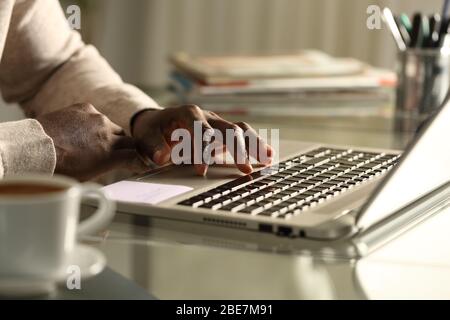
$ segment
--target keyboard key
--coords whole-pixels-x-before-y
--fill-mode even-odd
[[[308,182],[316,184],[322,183],[323,181],[324,180],[317,177],[313,177],[315,178],[308,179]]]
[[[295,175],[300,173],[300,171],[301,170],[297,169],[293,168],[295,169],[288,169],[282,172],[284,173],[291,174],[291,175]]]
[[[229,203],[231,204],[228,204],[224,206],[221,207],[220,210],[227,211],[232,211],[232,209],[233,209],[238,206],[234,203]],[[245,204],[243,204],[242,208],[246,207],[245,206]]]
[[[246,175],[236,179],[223,185],[222,187],[224,187],[233,191],[237,189],[243,185],[244,184],[253,180],[253,179],[250,175]]]
[[[218,199],[202,205],[201,204],[200,208],[205,208],[215,210],[220,209],[218,208],[222,207],[222,201]]]
[[[295,192],[301,192],[299,193],[306,191],[307,189],[307,187],[299,185],[295,185],[297,186],[294,186],[290,189],[293,190]]]
[[[293,184],[293,182],[285,180],[281,181],[277,183],[276,182],[276,186],[280,186],[282,187],[288,185],[286,186],[291,186],[289,185]]]
[[[241,198],[242,197],[242,193],[238,191],[235,191],[231,193],[227,196],[233,201],[235,201]]]
[[[245,208],[238,212],[240,212],[252,214],[256,214],[263,211],[263,208],[256,204],[249,206]]]
[[[269,170],[263,169],[262,170],[256,171],[248,175],[252,177],[252,180],[258,180],[258,179],[266,177],[272,174],[273,172],[273,170]],[[275,172],[277,172],[276,170]]]
[[[294,169],[298,170],[302,173],[303,172],[309,168],[313,168],[312,167],[311,165],[307,165],[303,163],[298,165],[297,165],[293,167]]]
[[[310,208],[314,207],[318,205],[318,203],[317,199],[313,199],[315,200],[310,201],[308,204]]]
[[[279,180],[280,179],[282,178],[278,178],[274,176],[268,176],[264,178],[259,181],[266,183],[271,182],[275,182]]]
[[[300,186],[304,187],[308,187],[307,188],[311,186],[313,186],[317,183],[315,182],[311,182],[313,181],[305,180],[307,181],[302,181],[300,184]]]
[[[315,157],[317,158],[313,158],[304,162],[303,164],[310,165],[319,166],[328,162],[329,160],[329,158],[327,157]]]
[[[319,186],[324,187],[325,187],[329,189],[335,187],[336,185],[336,184],[329,182],[325,182],[323,183]]]
[[[310,157],[320,157],[331,152],[331,150],[327,148],[319,148],[305,154],[305,156]]]
[[[232,202],[233,201],[229,198],[225,198],[227,199],[221,199],[222,201],[222,206],[228,205],[228,204]]]
[[[259,216],[268,217],[272,217],[273,214],[272,213],[267,211],[264,211],[257,214]]]
[[[304,179],[298,178],[298,176],[293,176],[291,177],[290,177],[284,180],[285,181],[293,182],[298,183]]]
[[[306,211],[310,209],[309,203],[307,202],[303,204],[298,209],[302,211],[302,212]]]
[[[331,195],[329,196],[334,197],[338,195],[339,195],[340,191],[336,189],[333,189],[333,190],[326,192],[325,195]]]
[[[332,178],[336,176],[336,174],[331,173],[327,172],[325,173],[323,173],[317,176],[319,178],[324,179],[328,179]]]
[[[326,191],[330,190],[330,187],[325,186],[321,185],[315,187],[311,190],[314,192],[315,191],[322,193],[324,193]]]

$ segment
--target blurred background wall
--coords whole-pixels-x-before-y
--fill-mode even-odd
[[[87,0],[93,7],[92,22],[88,31],[90,40],[94,43],[127,80],[145,86],[160,86],[167,80],[167,55],[173,51],[184,50],[193,53],[266,53],[291,51],[306,48],[317,48],[338,56],[354,56],[377,66],[394,67],[395,51],[394,43],[384,25],[381,30],[370,30],[366,28],[367,8],[370,4],[391,7],[394,12],[440,12],[442,0],[387,0],[383,1],[371,0],[130,0]]]
[[[381,30],[370,30],[366,28],[367,8],[370,4],[390,7],[396,12],[408,12],[421,11],[428,13],[440,11],[442,0],[250,0],[61,0],[64,10],[71,4],[78,4],[81,8],[82,33],[86,41],[95,44],[125,80],[146,88],[163,86],[166,82],[168,68],[167,57],[171,52],[183,50],[193,53],[215,53],[219,54],[236,53],[266,53],[294,51],[305,48],[316,48],[338,56],[352,56],[378,66],[394,68],[395,50],[394,43],[384,25]],[[17,117],[18,113],[11,109],[7,112],[0,108],[0,122]]]

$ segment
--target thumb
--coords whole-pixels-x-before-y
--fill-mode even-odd
[[[158,165],[163,165],[170,161],[170,157],[171,149],[167,143],[165,139],[164,135],[159,132],[154,132],[154,134],[148,136],[144,139],[138,140],[137,148],[141,158],[145,159],[149,164],[152,162]]]

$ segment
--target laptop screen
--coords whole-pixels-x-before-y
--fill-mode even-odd
[[[395,169],[391,171],[358,215],[357,220],[357,224],[361,229],[365,229],[373,225],[430,192],[442,186],[446,183],[450,181],[450,103],[448,100],[437,114],[428,123],[406,149],[399,163]]]

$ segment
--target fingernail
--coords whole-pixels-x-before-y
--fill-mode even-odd
[[[272,157],[268,156],[267,158],[263,159],[262,163],[265,165],[270,165],[272,163],[273,159]]]
[[[274,155],[274,151],[272,147],[268,146],[267,149],[266,156],[263,160],[262,163],[266,165],[270,165],[273,161]]]
[[[253,168],[251,164],[249,163],[247,163],[247,169],[249,169],[244,173],[249,174],[253,172]]]
[[[270,146],[268,146],[267,151],[268,151],[267,153],[270,158],[273,158],[274,154],[275,153],[273,148]]]
[[[163,159],[161,159],[163,155],[162,156],[162,151],[158,150],[154,153],[153,157],[153,161],[159,164],[161,164],[161,160]]]
[[[170,160],[170,153],[167,153],[163,154],[163,163],[168,163]]]
[[[251,168],[252,168],[251,161],[250,162],[250,157],[249,157],[247,152],[246,151],[246,156],[245,160],[247,165]]]
[[[197,165],[199,166],[195,166],[195,170],[197,175],[205,177],[208,169],[208,166],[204,165]]]

